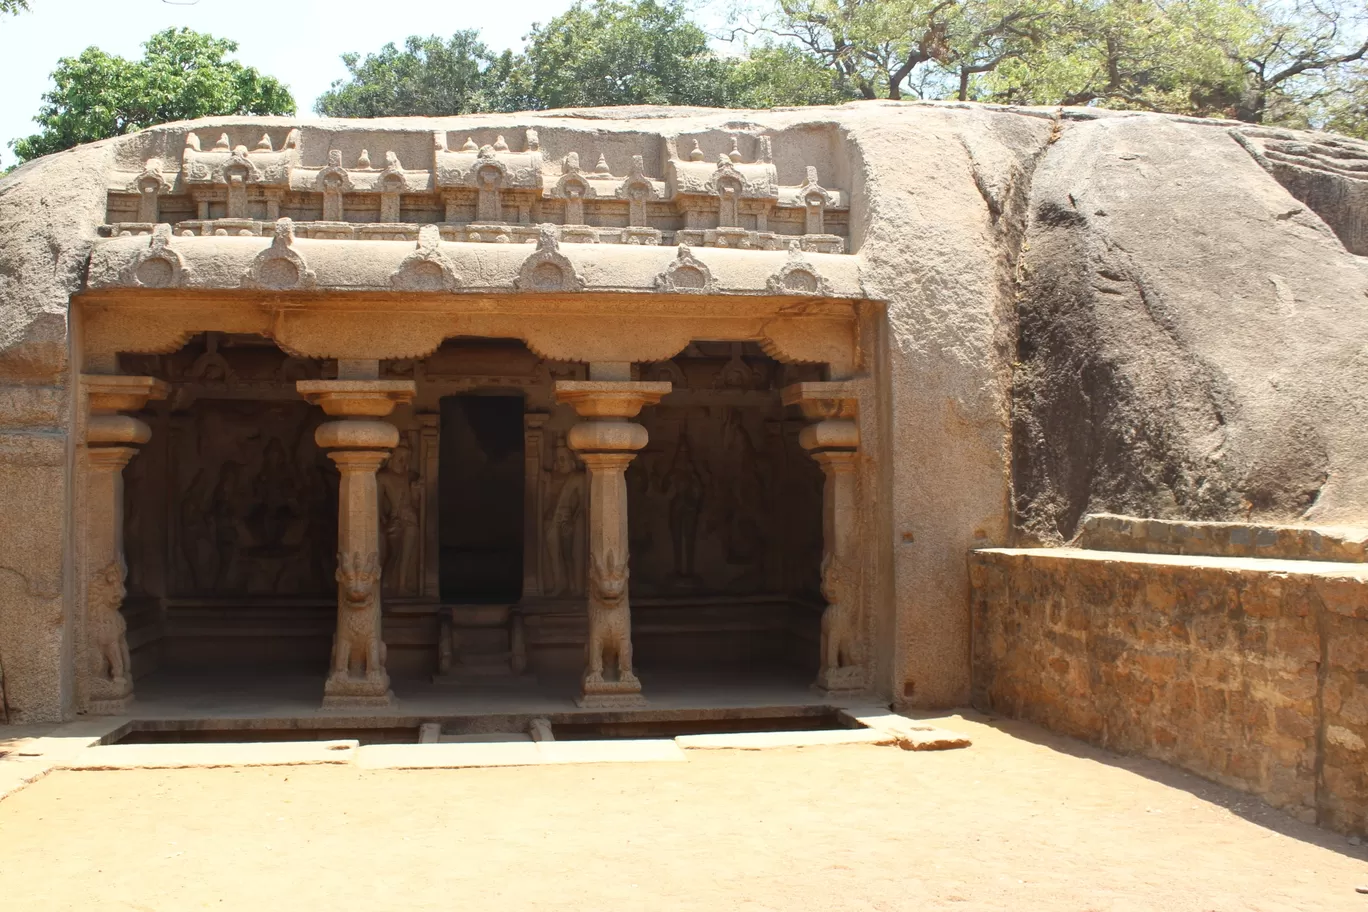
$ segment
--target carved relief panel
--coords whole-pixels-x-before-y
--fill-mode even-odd
[[[674,361],[642,367],[641,378],[670,380],[676,390],[639,418],[650,434],[650,443],[627,470],[633,590],[643,596],[770,593],[815,591],[821,552],[821,476],[797,443],[798,422],[786,417],[777,392],[785,380],[803,372],[774,362],[748,343],[695,343]]]
[[[334,591],[337,471],[313,440],[321,414],[296,396],[294,380],[318,376],[322,365],[289,357],[263,340],[210,337],[195,340],[177,353],[148,360],[153,370],[172,384],[166,414],[156,419],[167,432],[153,438],[157,449],[128,485],[127,537],[129,541],[130,585],[134,592],[145,591],[148,570],[155,568],[160,594],[172,597],[214,597],[259,595],[324,596]]]

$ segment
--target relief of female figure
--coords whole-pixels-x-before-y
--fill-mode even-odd
[[[382,583],[386,591],[403,594],[418,594],[418,556],[420,529],[419,500],[421,496],[421,484],[416,473],[410,470],[410,448],[402,443],[395,448],[386,465],[377,475],[381,526],[385,547]]]
[[[661,490],[669,498],[668,519],[672,538],[675,576],[683,582],[696,579],[694,558],[698,526],[704,498],[704,480],[694,462],[687,437],[681,437],[670,467],[661,482]]]
[[[580,594],[583,590],[583,561],[576,558],[582,554],[583,514],[586,501],[586,481],[584,473],[577,469],[575,458],[564,442],[557,442],[548,500],[551,505],[546,524],[547,572],[546,591],[550,595]]]

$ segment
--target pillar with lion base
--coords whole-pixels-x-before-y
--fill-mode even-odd
[[[322,706],[326,709],[390,707],[395,702],[386,668],[386,648],[382,638],[379,509],[376,473],[400,440],[396,426],[383,420],[400,403],[411,401],[416,392],[413,381],[378,380],[378,361],[339,362],[339,380],[297,381],[297,388],[303,397],[337,419],[319,425],[314,438],[339,468],[338,565],[338,619]]]
[[[588,475],[589,524],[588,529],[588,635],[585,669],[578,706],[589,708],[621,708],[645,705],[640,683],[633,669],[630,612],[628,592],[629,567],[626,468],[648,441],[647,429],[631,421],[645,405],[658,403],[672,388],[669,382],[642,382],[630,380],[630,364],[591,362],[588,381],[556,381],[556,399],[573,406],[583,420],[571,428],[566,441],[585,465]]]
[[[168,392],[167,383],[150,377],[94,374],[83,374],[82,379],[90,411],[86,426],[85,541],[86,576],[85,610],[79,623],[77,689],[78,708],[90,714],[119,714],[126,711],[133,698],[133,678],[124,617],[121,612],[127,572],[123,546],[124,504],[123,469],[152,435],[147,423],[121,412],[140,411],[150,399],[164,399]]]
[[[856,553],[858,513],[858,451],[857,398],[853,385],[845,381],[797,383],[781,391],[784,405],[797,405],[812,423],[801,431],[799,442],[819,464],[825,476],[823,492],[823,556],[821,568],[821,590],[827,604],[821,619],[821,665],[814,687],[824,694],[862,693],[869,687],[860,593],[861,567]]]

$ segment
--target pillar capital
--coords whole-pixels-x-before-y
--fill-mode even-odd
[[[296,383],[297,390],[309,403],[320,406],[328,416],[343,418],[382,418],[390,414],[397,405],[411,401],[416,394],[416,384],[410,380],[343,379],[339,380],[301,380]]]
[[[590,380],[586,381],[557,381],[555,387],[556,401],[570,404],[581,417],[593,419],[627,419],[637,416],[643,406],[655,404],[672,390],[672,384],[667,382],[626,381],[619,380]]]
[[[123,411],[138,411],[144,408],[149,400],[165,399],[170,391],[167,382],[151,377],[110,374],[88,374],[82,374],[82,383],[87,394],[91,415],[111,415]]]
[[[577,454],[590,474],[617,471],[625,471],[636,455],[635,450],[630,451],[604,452],[581,452]]]
[[[784,406],[798,405],[806,417],[813,420],[834,419],[856,419],[858,412],[858,397],[855,384],[849,381],[826,381],[822,382],[801,382],[789,385],[781,390],[781,398]]]
[[[780,393],[784,405],[797,405],[805,417],[814,422],[803,429],[799,437],[799,444],[811,453],[825,469],[843,465],[841,453],[853,455],[860,443],[858,424],[858,399],[854,385],[847,381],[828,382],[800,382],[784,388]]]
[[[344,474],[368,473],[373,475],[390,455],[389,449],[374,449],[372,450],[334,450],[328,453],[328,457],[336,464],[340,472]]]
[[[139,451],[132,446],[107,445],[89,448],[87,455],[87,464],[93,471],[119,473]]]

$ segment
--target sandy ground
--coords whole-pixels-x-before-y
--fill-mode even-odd
[[[776,910],[1367,910],[1368,854],[1338,836],[1297,823],[1251,799],[1147,761],[1119,758],[1021,725],[989,726],[951,716],[939,724],[973,735],[974,748],[938,753],[911,753],[888,747],[850,746],[753,752],[691,751],[687,762],[461,770],[369,772],[343,767],[54,773],[0,803],[0,908],[7,910],[449,910],[453,909]]]

